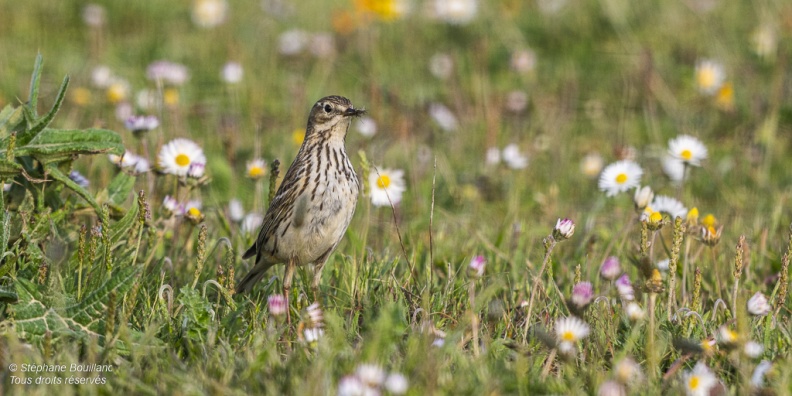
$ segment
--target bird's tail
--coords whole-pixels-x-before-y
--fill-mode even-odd
[[[236,290],[235,289],[236,294],[240,294],[248,292],[252,289],[254,285],[260,281],[264,276],[266,272],[272,265],[268,263],[258,263],[254,268],[249,271],[245,276],[237,285]]]

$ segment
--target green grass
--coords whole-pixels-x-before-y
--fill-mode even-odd
[[[226,23],[206,30],[191,23],[191,2],[104,2],[107,24],[93,29],[82,23],[83,2],[67,0],[51,3],[0,1],[0,107],[24,108],[36,54],[44,56],[37,109],[39,117],[54,105],[63,75],[71,76],[65,99],[50,128],[87,130],[104,137],[79,150],[60,145],[55,150],[69,155],[45,166],[50,157],[27,152],[10,160],[27,171],[6,173],[10,132],[28,130],[25,121],[10,129],[0,124],[0,177],[15,185],[3,195],[0,274],[0,390],[9,394],[335,394],[340,381],[366,362],[407,376],[410,394],[596,394],[618,360],[629,356],[640,364],[644,379],[628,385],[628,394],[680,394],[684,388],[683,373],[702,360],[732,394],[791,394],[790,304],[777,277],[790,247],[790,174],[788,167],[792,114],[789,65],[792,7],[781,2],[721,2],[710,12],[695,11],[697,2],[570,2],[555,14],[544,13],[538,3],[507,0],[480,4],[477,16],[470,24],[454,25],[428,19],[417,1],[411,14],[391,22],[372,19],[348,34],[334,32],[334,17],[355,10],[355,3],[294,2],[291,12],[277,17],[263,11],[259,2],[230,2]],[[269,181],[245,178],[245,162],[257,156],[280,160],[282,175],[298,150],[292,132],[304,128],[307,111],[319,97],[340,93],[367,110],[379,127],[372,139],[350,130],[346,145],[358,172],[368,184],[364,157],[374,167],[404,169],[407,189],[397,209],[375,207],[363,195],[346,236],[326,265],[319,300],[324,316],[324,335],[315,343],[306,342],[307,308],[313,302],[308,269],[298,269],[291,297],[291,325],[268,312],[267,296],[281,292],[282,266],[276,267],[251,295],[231,296],[234,282],[253,265],[240,257],[255,237],[228,217],[228,201],[239,198],[247,212],[265,207]],[[606,256],[617,256],[637,291],[637,302],[646,310],[651,297],[641,267],[671,256],[674,224],[670,217],[642,256],[641,226],[629,192],[609,198],[579,168],[584,155],[598,152],[608,165],[629,145],[643,169],[642,184],[715,217],[724,228],[719,244],[706,247],[692,225],[681,241],[673,313],[667,310],[670,274],[662,273],[653,318],[630,322],[614,285],[598,276]],[[156,114],[163,125],[145,136],[152,164],[160,147],[177,136],[192,139],[206,150],[208,182],[179,184],[174,176],[150,173],[134,177],[119,171],[103,154],[91,155],[119,135],[126,148],[140,155],[143,147],[115,116],[116,107],[90,79],[93,68],[103,64],[129,83],[135,114]],[[568,299],[576,281],[591,281],[598,299],[579,315],[592,329],[570,358],[553,349],[555,321],[570,315]],[[159,88],[146,78],[146,66],[162,59],[187,65],[191,79],[176,89],[179,103],[146,110],[135,106],[137,92]],[[699,137],[710,155],[679,187],[666,178],[660,165],[669,140],[682,133]],[[278,53],[278,35],[293,28],[333,34],[335,55],[321,60],[306,52],[289,57]],[[719,60],[734,88],[733,108],[724,109],[696,89],[695,65],[701,59]],[[9,364],[112,364],[113,372],[42,374],[61,381],[60,386],[12,383],[41,375],[8,370]],[[763,346],[761,357],[752,359],[722,342],[711,352],[701,352],[701,341],[715,336],[723,324]],[[201,224],[168,217],[161,207],[165,195],[203,200]],[[484,164],[486,149],[512,143],[531,158],[527,169]],[[85,193],[96,199],[99,213],[71,186],[52,180],[57,171],[80,170],[92,183]],[[762,25],[774,27],[778,39],[774,57],[756,55],[751,34]],[[444,132],[427,113],[432,102],[445,104],[459,119],[458,130]],[[545,242],[558,218],[574,219],[576,233],[547,252]],[[529,48],[536,54],[536,69],[520,74],[509,67],[513,51]],[[750,317],[744,305],[759,290],[775,305],[767,318]],[[436,78],[429,72],[429,58],[438,53],[447,53],[455,64],[449,79]],[[225,84],[218,73],[229,59],[244,65],[243,83]],[[506,110],[506,96],[515,89],[527,93],[528,107],[518,114]],[[751,373],[762,359],[774,364],[761,388],[751,387]],[[483,278],[473,277],[467,266],[476,254],[488,260]],[[745,236],[737,295],[733,273],[739,236]],[[72,375],[106,379],[103,385],[65,385]],[[693,297],[695,267],[702,270],[700,300]],[[86,102],[75,100],[75,91],[89,94]],[[152,217],[138,217],[148,204]],[[525,303],[535,297],[529,318]]]

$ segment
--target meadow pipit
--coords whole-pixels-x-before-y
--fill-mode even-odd
[[[283,283],[284,293],[287,299],[295,266],[314,263],[314,277],[312,285],[315,295],[319,284],[323,266],[345,233],[355,210],[360,186],[358,178],[350,162],[345,149],[345,139],[352,117],[364,114],[365,110],[354,108],[347,98],[339,96],[329,96],[319,100],[312,108],[309,116],[304,140],[295,159],[289,168],[264,218],[260,232],[253,246],[246,251],[242,258],[256,257],[256,265],[239,283],[235,292],[240,293],[248,291],[263,277],[268,268],[279,263],[287,263]]]

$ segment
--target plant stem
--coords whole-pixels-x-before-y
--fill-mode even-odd
[[[649,293],[649,303],[647,307],[649,319],[649,325],[646,349],[647,358],[648,372],[650,378],[655,378],[657,373],[657,364],[655,352],[655,327],[656,323],[655,318],[655,309],[657,293]]]
[[[473,345],[474,356],[478,357],[480,353],[479,350],[479,319],[475,307],[475,281],[471,281],[469,285],[469,294],[471,314],[472,339]]]
[[[549,263],[552,252],[557,242],[553,236],[549,235],[545,240],[546,250],[542,265],[538,274],[535,275],[533,284],[530,295],[528,308],[526,312],[525,325],[525,332],[524,337],[527,337],[527,334],[531,318],[532,311],[537,289],[541,280],[541,277]]]

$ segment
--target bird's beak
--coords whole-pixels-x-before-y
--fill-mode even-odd
[[[350,117],[355,117],[360,116],[366,113],[366,109],[356,109],[352,107],[349,107],[344,113],[345,116]]]

